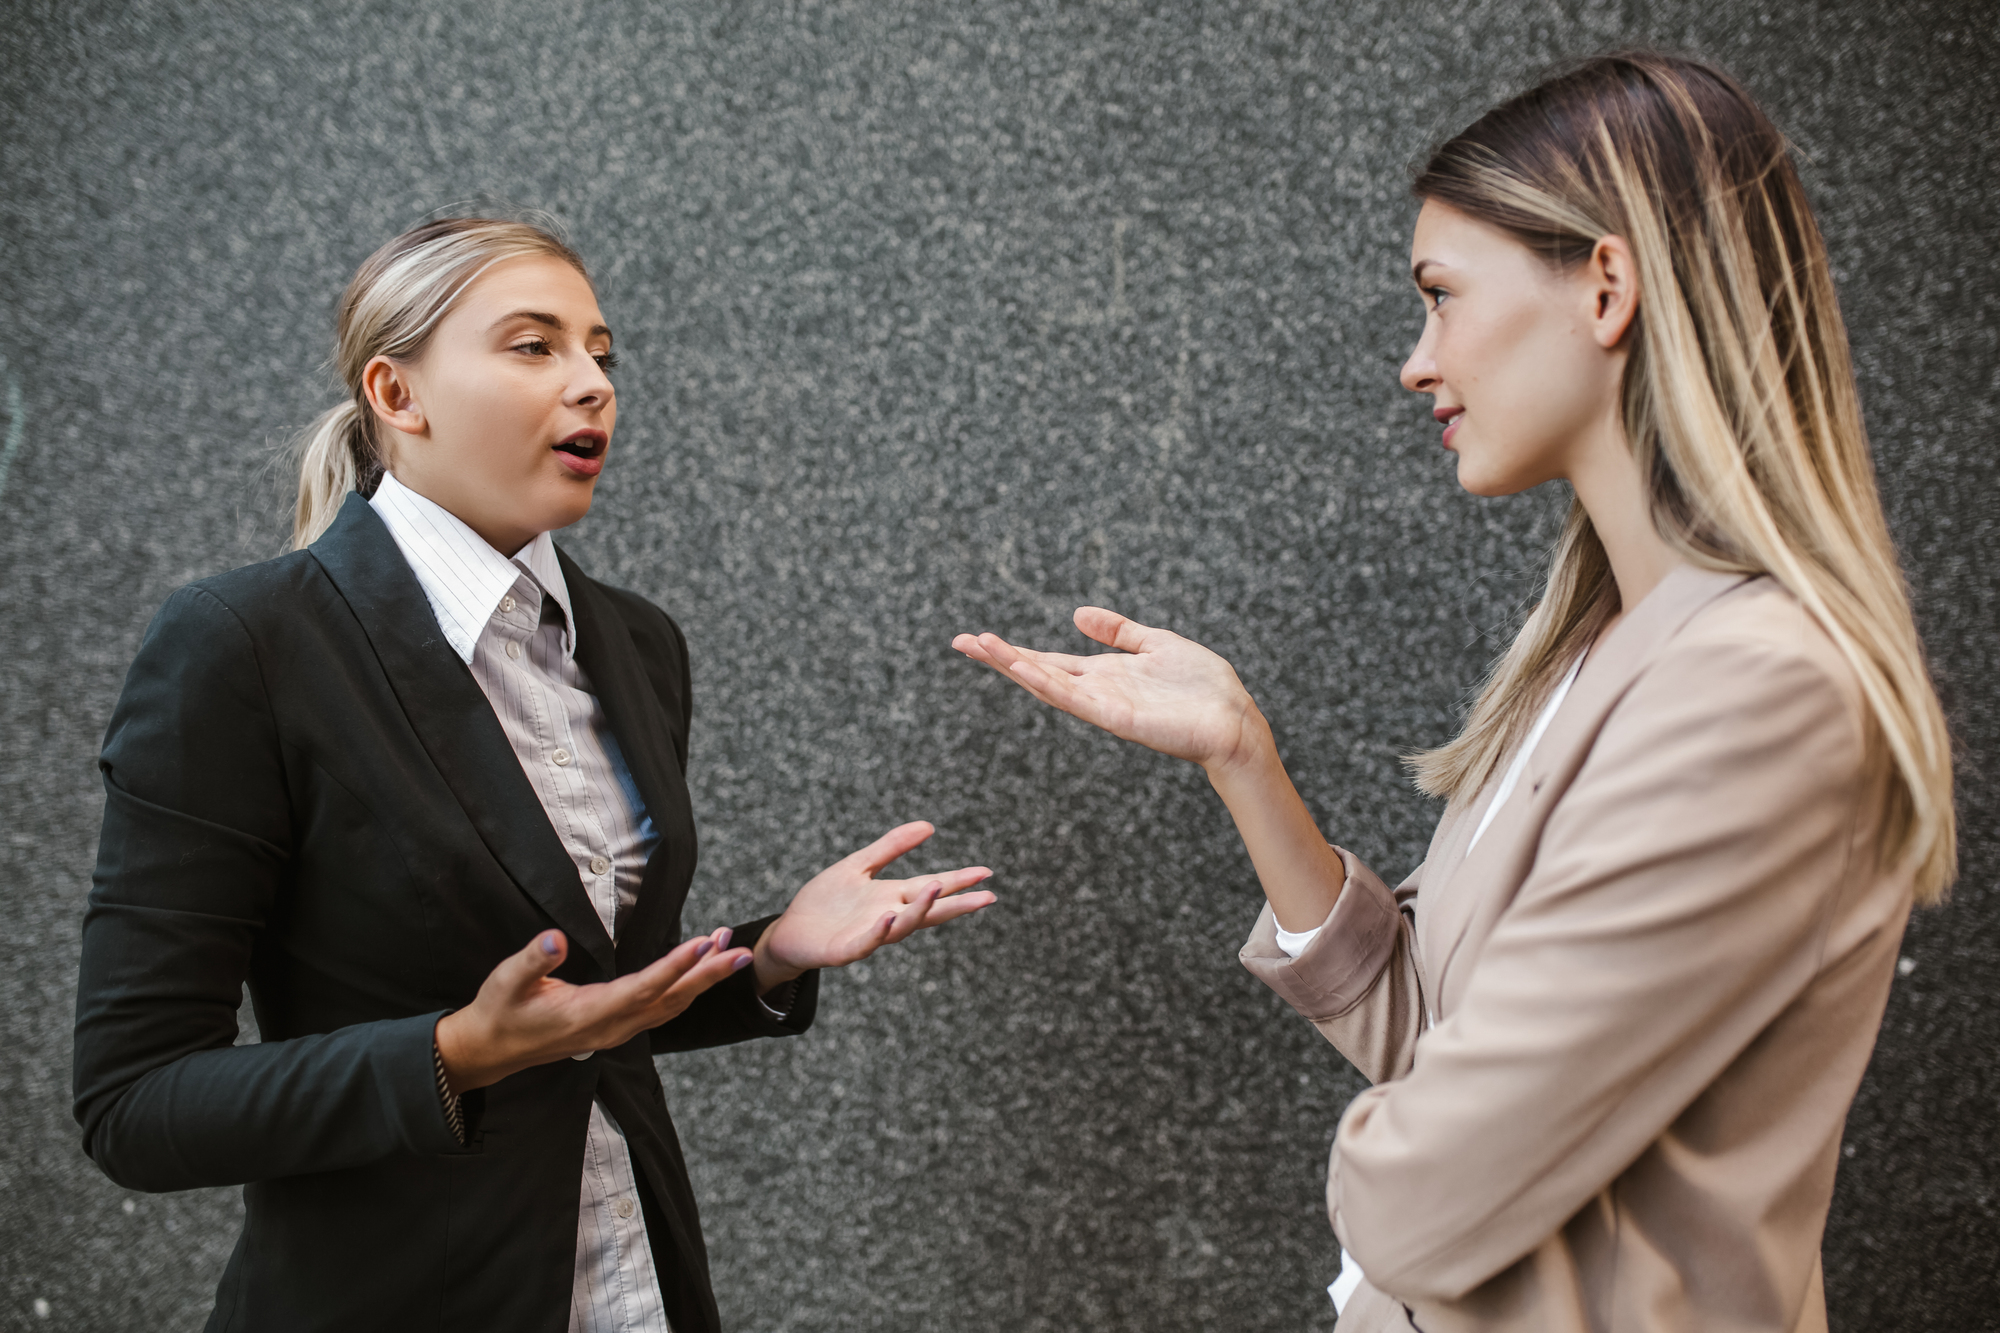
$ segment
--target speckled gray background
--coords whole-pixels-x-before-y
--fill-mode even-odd
[[[665,1068],[702,1199],[724,1314],[736,1330],[1325,1330],[1334,1250],[1320,1209],[1324,1148],[1357,1076],[1233,961],[1258,893],[1226,819],[1197,773],[1043,714],[948,651],[953,631],[984,627],[1060,644],[1072,605],[1094,599],[1195,635],[1231,656],[1275,719],[1305,793],[1330,830],[1395,876],[1417,857],[1435,812],[1401,780],[1396,753],[1438,741],[1531,587],[1560,498],[1477,501],[1457,492],[1422,403],[1393,382],[1420,315],[1405,280],[1408,160],[1552,57],[1638,41],[1715,55],[1745,78],[1797,142],[1840,272],[1882,478],[1965,754],[1965,879],[1951,908],[1919,918],[1851,1134],[1825,1252],[1836,1329],[1870,1331],[2000,1327],[1995,783],[2000,517],[1995,25],[1982,4],[1278,1],[1258,5],[949,3],[8,4],[0,29],[0,479],[0,851],[8,964],[0,972],[0,1326],[174,1331],[198,1328],[238,1220],[233,1191],[128,1197],[80,1156],[66,1092],[77,929],[101,804],[92,756],[139,631],[174,585],[278,551],[284,498],[273,449],[332,397],[319,371],[336,291],[371,247],[434,206],[493,199],[553,209],[597,268],[624,355],[622,428],[596,513],[566,539],[589,567],[668,606],[693,642],[698,706],[693,785],[706,843],[694,924],[772,909],[804,875],[899,819],[928,816],[942,828],[931,861],[999,866],[1000,908],[831,981],[810,1038],[678,1059]]]

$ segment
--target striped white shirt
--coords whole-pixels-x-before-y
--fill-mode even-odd
[[[621,917],[634,905],[643,871],[658,836],[588,681],[574,658],[573,620],[568,590],[548,534],[543,532],[509,560],[455,516],[385,473],[371,501],[415,573],[448,643],[466,663],[492,707],[550,822],[577,867],[581,884],[613,940]],[[570,1333],[670,1333],[638,1193],[635,1170],[620,1127],[599,1102],[593,1105],[582,1167]]]

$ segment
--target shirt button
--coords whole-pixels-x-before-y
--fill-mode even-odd
[[[632,1217],[635,1211],[635,1206],[633,1200],[629,1198],[620,1198],[612,1207],[617,1216],[623,1219]]]
[[[500,603],[500,609],[504,612],[512,612],[517,606],[516,600],[511,594],[503,597]]]
[[[559,766],[567,766],[571,761],[571,755],[566,749],[558,748],[550,756],[553,762]]]
[[[521,649],[518,642],[510,641],[506,645],[506,653],[509,658],[518,660],[521,655]]]
[[[589,863],[589,868],[594,875],[603,875],[610,868],[610,862],[602,855],[593,857]]]

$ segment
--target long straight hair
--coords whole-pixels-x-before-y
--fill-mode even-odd
[[[1911,868],[1919,902],[1939,902],[1957,873],[1950,736],[1923,659],[1906,588],[1881,506],[1825,246],[1780,132],[1732,78],[1695,60],[1643,52],[1593,58],[1496,107],[1433,153],[1415,178],[1414,192],[1511,234],[1559,271],[1574,268],[1605,235],[1624,237],[1635,258],[1641,298],[1622,387],[1622,424],[1648,485],[1652,522],[1677,553],[1700,567],[1769,575],[1798,599],[1851,665],[1894,770],[1882,810],[1885,860]],[[1545,595],[1493,670],[1457,739],[1409,759],[1422,790],[1444,798],[1476,791],[1531,724],[1561,674],[1620,607],[1608,560],[1587,513],[1574,504],[1553,555]]]
[[[415,227],[384,244],[364,261],[350,281],[339,303],[333,364],[348,390],[348,399],[317,418],[295,442],[299,472],[293,535],[294,550],[308,546],[330,525],[349,491],[372,495],[387,465],[377,421],[362,392],[362,372],[376,355],[407,363],[420,358],[440,323],[472,284],[493,265],[515,258],[546,255],[567,262],[589,281],[589,272],[578,254],[549,230],[521,221],[474,217],[441,219]]]

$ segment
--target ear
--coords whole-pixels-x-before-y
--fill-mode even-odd
[[[1636,267],[1629,244],[1621,236],[1607,235],[1598,240],[1585,266],[1584,284],[1591,303],[1589,316],[1594,338],[1601,347],[1611,350],[1623,340],[1638,310],[1639,296]]]
[[[426,429],[426,420],[405,368],[384,356],[376,356],[365,365],[361,377],[363,393],[370,407],[384,424],[401,434],[422,436]]]

